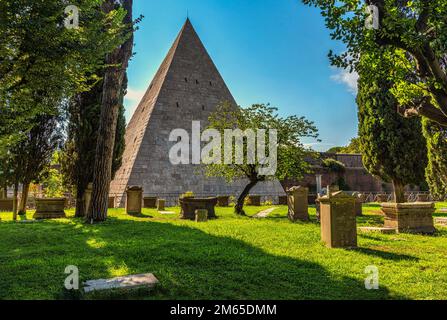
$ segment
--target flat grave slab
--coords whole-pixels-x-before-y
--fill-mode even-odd
[[[444,226],[447,226],[447,218],[441,217],[437,218],[434,218],[435,225],[436,224]]]
[[[393,228],[377,227],[358,227],[359,231],[363,233],[369,233],[376,232],[384,234],[394,234],[398,231],[397,230]]]
[[[253,218],[265,218],[271,213],[278,208],[276,208],[276,207],[274,208],[270,208],[260,212],[253,216]]]
[[[176,214],[175,212],[171,211],[159,211],[159,214],[166,215],[172,215]]]
[[[148,288],[152,288],[159,283],[158,279],[151,273],[146,274],[132,275],[107,279],[90,280],[85,282],[84,292],[89,293],[95,291],[100,291],[118,289],[127,289]]]
[[[443,208],[439,209],[439,212],[442,213],[447,213],[447,208]]]

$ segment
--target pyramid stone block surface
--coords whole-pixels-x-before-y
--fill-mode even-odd
[[[218,105],[224,102],[237,106],[236,102],[188,18],[137,108],[127,128],[125,139],[126,147],[123,157],[123,164],[112,181],[110,193],[117,198],[117,203],[122,207],[125,202],[125,191],[127,186],[142,186],[145,196],[156,196],[166,198],[168,205],[173,205],[180,194],[191,190],[198,196],[232,195],[237,196],[242,190],[245,180],[229,184],[219,178],[206,178],[200,165],[172,165],[169,160],[169,150],[176,142],[169,142],[169,135],[173,129],[185,129],[191,135],[192,121],[201,121],[202,131],[208,124],[207,118],[216,110]],[[285,194],[278,181],[260,183],[252,192],[256,194],[276,196]]]

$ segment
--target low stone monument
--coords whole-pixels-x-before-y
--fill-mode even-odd
[[[14,203],[14,199],[1,199],[0,202],[0,212],[11,212],[13,211]]]
[[[157,197],[144,197],[143,201],[144,205],[144,208],[157,208]]]
[[[320,204],[321,234],[322,240],[328,248],[352,248],[357,246],[357,232],[355,206],[355,198],[343,192],[332,193],[329,186],[328,189],[328,195],[319,198]]]
[[[36,198],[35,200],[36,206],[36,210],[33,218],[37,220],[42,219],[50,219],[65,218],[66,216],[65,211],[64,211],[67,198],[50,198],[40,199]]]
[[[196,210],[202,209],[207,210],[209,219],[216,218],[215,209],[218,199],[216,198],[180,198],[181,214],[181,219],[186,219],[193,220],[196,218],[195,214]]]
[[[384,221],[385,221],[384,226],[388,228],[393,228],[397,229],[399,233],[418,233],[431,234],[435,232],[436,230],[434,226],[433,215],[435,212],[435,204],[432,202],[418,202],[414,203],[382,203],[381,209],[385,216]]]
[[[299,186],[295,186],[287,190],[288,204],[288,218],[293,222],[298,220],[305,221],[309,221],[308,206],[308,188],[303,187]]]
[[[143,191],[142,187],[136,186],[132,186],[134,187],[129,187],[126,192],[127,195],[126,200],[126,212],[129,214],[141,214],[142,208],[142,199]]]
[[[157,202],[157,210],[160,211],[165,211],[165,207],[166,201],[165,199],[158,199]]]
[[[217,206],[222,207],[228,207],[229,205],[230,196],[218,196],[218,201]]]
[[[195,221],[198,222],[207,222],[208,220],[208,211],[205,209],[199,209],[195,211]]]
[[[110,197],[109,195],[108,204],[108,209],[114,209],[115,207],[115,197]]]
[[[249,195],[248,200],[248,205],[253,206],[261,206],[261,196],[257,195]]]

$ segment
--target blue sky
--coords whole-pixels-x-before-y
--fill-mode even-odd
[[[305,6],[298,0],[134,0],[134,16],[141,14],[145,16],[135,37],[136,46],[134,50],[136,54],[129,66],[129,92],[125,100],[128,121],[184,22],[188,11],[190,19],[238,103],[243,107],[256,103],[270,103],[278,108],[281,115],[286,116],[294,114],[305,117],[315,122],[320,132],[321,143],[305,141],[316,150],[324,151],[333,146],[347,144],[349,140],[357,135],[357,111],[355,101],[356,77],[341,70],[337,70],[330,66],[327,56],[329,50],[343,51],[343,47],[338,43],[331,40],[317,9]]]

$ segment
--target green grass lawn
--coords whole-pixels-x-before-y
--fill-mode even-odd
[[[234,216],[232,208],[217,208],[218,219],[203,223],[180,220],[177,214],[172,216],[162,215],[153,210],[145,210],[141,216],[129,216],[121,209],[110,210],[108,222],[98,225],[84,225],[81,220],[72,218],[73,212],[69,211],[69,218],[31,224],[13,223],[11,213],[0,213],[0,299],[59,299],[67,296],[63,288],[65,266],[74,265],[79,268],[81,281],[150,272],[154,273],[162,284],[145,299],[399,299],[447,299],[447,228],[442,228],[433,236],[401,234],[397,235],[359,234],[358,239],[359,248],[354,250],[328,249],[320,242],[320,227],[315,221],[315,208],[310,209],[312,223],[290,223],[286,217],[287,207],[280,206],[267,219]],[[358,225],[379,225],[384,222],[377,204],[364,205],[365,216],[358,218]],[[365,290],[365,266],[376,265],[380,273],[380,290]],[[252,216],[266,207],[247,207],[247,213]],[[447,207],[447,203],[440,203],[437,208]]]

